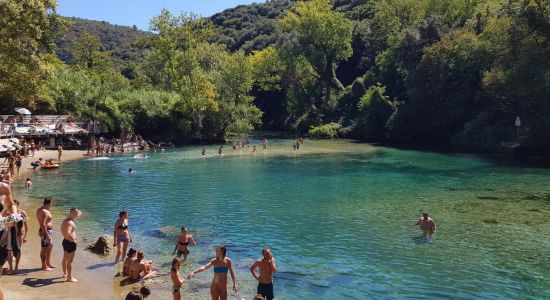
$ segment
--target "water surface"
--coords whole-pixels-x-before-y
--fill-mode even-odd
[[[550,170],[504,165],[473,156],[451,155],[399,150],[341,141],[307,141],[298,152],[292,151],[289,140],[272,141],[266,153],[258,143],[258,153],[251,155],[251,148],[234,152],[226,145],[224,157],[216,156],[217,147],[209,147],[207,157],[200,157],[201,147],[190,147],[149,154],[147,159],[136,160],[130,155],[115,156],[108,160],[83,160],[65,163],[61,171],[35,172],[33,196],[52,195],[62,209],[78,205],[85,213],[79,224],[82,236],[91,239],[102,233],[111,233],[119,210],[128,210],[135,243],[131,246],[140,248],[163,269],[168,270],[175,237],[181,225],[188,225],[197,242],[181,271],[185,274],[212,258],[214,245],[225,244],[236,268],[240,289],[236,296],[251,299],[255,291],[255,283],[247,269],[265,245],[272,248],[280,269],[275,278],[276,299],[405,299],[410,298],[451,299],[550,299],[550,201]],[[193,299],[209,297],[208,288],[213,271],[206,271],[184,285],[184,294]],[[422,211],[429,211],[440,229],[432,239],[423,239],[413,225]],[[153,292],[169,298],[169,283],[164,277]],[[133,168],[136,173],[129,174],[127,168]]]

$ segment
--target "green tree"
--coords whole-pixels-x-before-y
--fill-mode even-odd
[[[369,139],[380,140],[385,138],[385,130],[387,122],[394,110],[394,106],[389,97],[385,95],[387,89],[383,86],[378,84],[368,88],[364,96],[363,95],[357,105],[360,114],[354,129],[357,135],[358,136],[363,139]]]
[[[4,109],[18,105],[27,105],[32,107],[39,95],[43,93],[45,84],[52,74],[54,69],[53,60],[48,56],[53,54],[55,49],[55,40],[66,24],[56,15],[56,0],[44,0],[40,1],[0,1],[0,100]]]

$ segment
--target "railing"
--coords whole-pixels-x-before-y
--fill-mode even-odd
[[[46,124],[40,123],[4,123],[0,122],[0,137],[36,136],[47,136],[70,135],[79,135],[96,134],[100,133],[99,124],[94,123],[71,122],[67,123],[63,122]]]

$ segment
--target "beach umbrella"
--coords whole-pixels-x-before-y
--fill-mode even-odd
[[[26,108],[16,108],[15,111],[20,114],[23,115],[31,115],[32,113]]]

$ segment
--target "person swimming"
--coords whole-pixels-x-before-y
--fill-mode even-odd
[[[419,225],[424,235],[431,235],[435,232],[437,228],[436,224],[433,219],[429,217],[428,213],[424,212],[423,212],[421,218],[413,225]]]

